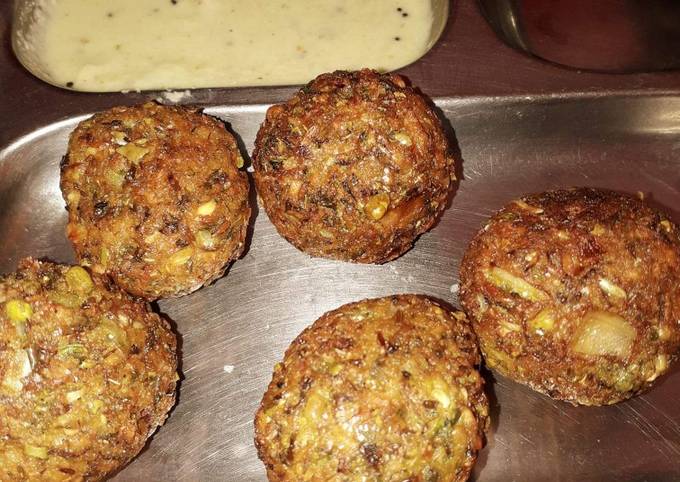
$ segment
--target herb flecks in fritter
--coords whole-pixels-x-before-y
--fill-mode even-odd
[[[22,261],[16,272],[0,278],[0,480],[101,480],[126,464],[140,451],[174,404],[177,377],[176,340],[166,323],[142,304],[110,284],[109,279],[91,274],[80,266],[67,266],[27,259]]]
[[[68,237],[72,241],[79,261],[96,272],[110,274],[119,285],[132,294],[148,299],[184,295],[221,276],[229,263],[242,253],[250,211],[248,203],[248,179],[239,169],[244,165],[235,140],[218,120],[184,107],[148,104],[110,109],[80,123],[70,137],[68,153],[62,166],[61,189],[69,211]]]
[[[495,215],[472,241],[461,265],[461,301],[473,323],[487,364],[501,373],[552,397],[586,405],[612,404],[628,398],[650,387],[653,381],[666,372],[677,357],[680,343],[680,236],[678,228],[667,216],[648,207],[638,199],[608,191],[582,188],[535,194],[510,203]]]
[[[259,455],[266,465],[269,480],[275,482],[383,480],[388,481],[416,480],[446,482],[467,480],[479,450],[488,421],[488,404],[483,391],[483,382],[475,367],[480,361],[475,337],[462,312],[451,312],[422,296],[403,295],[352,303],[325,314],[295,340],[277,366],[256,418],[256,443]]]
[[[398,257],[411,247],[417,236],[429,230],[445,208],[454,175],[454,162],[439,120],[425,100],[399,76],[364,70],[357,72],[336,72],[319,76],[287,102],[270,108],[257,136],[253,158],[257,189],[267,214],[281,235],[299,249],[313,256],[365,263],[382,263]]]

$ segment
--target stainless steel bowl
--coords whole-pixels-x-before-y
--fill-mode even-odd
[[[479,0],[482,12],[500,38],[514,48],[555,63],[579,69],[620,73],[674,69],[680,68],[680,2],[675,0]]]

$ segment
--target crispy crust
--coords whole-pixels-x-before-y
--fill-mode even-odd
[[[319,76],[287,102],[270,108],[257,136],[253,158],[256,186],[267,214],[281,235],[299,249],[314,256],[364,263],[383,263],[399,256],[411,247],[417,236],[429,230],[445,208],[454,174],[454,164],[438,118],[422,97],[399,76],[364,70],[357,72],[336,72]]]
[[[325,314],[296,338],[275,370],[255,419],[255,440],[259,456],[266,465],[269,481],[276,482],[382,480],[387,481],[446,482],[467,480],[483,440],[483,434],[488,424],[488,403],[483,390],[483,381],[475,368],[480,361],[475,337],[462,312],[450,312],[424,296],[402,295],[351,303]]]
[[[234,138],[218,120],[183,107],[172,107],[149,103],[137,106],[112,108],[80,123],[70,137],[68,153],[62,165],[61,188],[69,212],[68,237],[72,241],[79,261],[99,273],[107,272],[118,284],[132,294],[148,299],[178,296],[191,292],[221,276],[229,263],[242,254],[250,212],[248,201],[249,184],[245,173],[238,170],[244,164]]]
[[[177,378],[176,340],[168,325],[141,303],[111,285],[108,279],[95,275],[89,277],[83,269],[29,259],[22,260],[17,271],[0,279],[0,480],[30,480],[65,481],[100,480],[128,463],[143,447],[147,440],[164,421],[175,400],[175,387]]]
[[[609,191],[582,188],[555,191],[528,196],[509,204],[492,217],[471,243],[461,265],[461,303],[472,320],[487,364],[501,373],[552,397],[580,404],[593,405],[611,404],[628,398],[650,387],[653,380],[667,371],[680,350],[680,231],[664,214],[654,211],[637,199]],[[530,285],[517,287],[517,279]],[[504,272],[516,277],[510,280]]]

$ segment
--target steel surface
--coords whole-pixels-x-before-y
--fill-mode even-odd
[[[379,267],[313,259],[295,249],[278,235],[261,208],[256,211],[246,254],[216,284],[179,299],[160,302],[156,308],[170,318],[181,341],[182,371],[178,404],[142,454],[116,476],[115,480],[265,481],[265,474],[254,449],[252,419],[275,365],[291,340],[324,312],[350,301],[396,293],[424,293],[457,305],[457,270],[466,245],[492,212],[518,195],[562,186],[587,185],[648,194],[655,203],[666,208],[677,223],[680,216],[680,96],[566,95],[550,96],[435,98],[460,159],[457,192],[439,224],[418,240],[413,249],[397,260]],[[492,427],[475,469],[474,481],[671,481],[680,479],[680,372],[677,367],[647,394],[608,408],[576,407],[552,400],[504,378],[485,373],[492,409]],[[21,257],[29,255],[73,262],[73,254],[64,233],[66,214],[58,186],[60,160],[65,151],[67,136],[82,115],[41,126],[36,115],[34,129],[0,150],[0,272],[12,271]],[[207,112],[228,121],[250,153],[256,131],[263,120],[266,104],[209,106]]]

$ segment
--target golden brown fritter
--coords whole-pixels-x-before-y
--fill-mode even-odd
[[[610,191],[580,188],[535,194],[510,203],[494,216],[472,241],[461,265],[461,303],[472,320],[487,364],[501,373],[552,397],[586,405],[612,404],[628,398],[649,387],[654,380],[667,371],[680,350],[680,236],[678,228],[665,214],[653,210],[637,199]]]
[[[454,174],[454,162],[438,119],[424,99],[399,76],[364,70],[357,72],[336,72],[319,76],[287,102],[270,108],[257,136],[253,158],[256,186],[267,214],[281,235],[299,249],[314,256],[364,263],[383,263],[399,256],[411,247],[417,236],[429,230],[445,208]]]
[[[386,482],[447,482],[467,480],[483,441],[483,435],[488,423],[488,403],[483,391],[483,382],[475,367],[480,361],[475,337],[462,312],[451,312],[422,296],[402,295],[351,303],[325,314],[295,340],[286,352],[283,362],[278,364],[255,419],[256,444],[259,456],[266,465],[269,481],[285,482],[380,480]]]
[[[16,272],[0,278],[0,481],[64,481],[99,480],[128,463],[143,447],[148,438],[164,421],[175,400],[176,370],[176,340],[166,323],[140,303],[111,285],[107,278],[89,274],[87,269],[37,261],[29,258],[22,261]]]
[[[97,272],[110,274],[118,285],[134,295],[148,299],[184,295],[221,276],[229,263],[242,254],[250,212],[248,201],[249,184],[245,173],[239,171],[243,161],[234,138],[219,121],[190,109],[148,103],[132,107],[116,107],[81,122],[71,135],[67,155],[62,166],[61,189],[69,212],[68,237],[72,241],[79,261]]]

